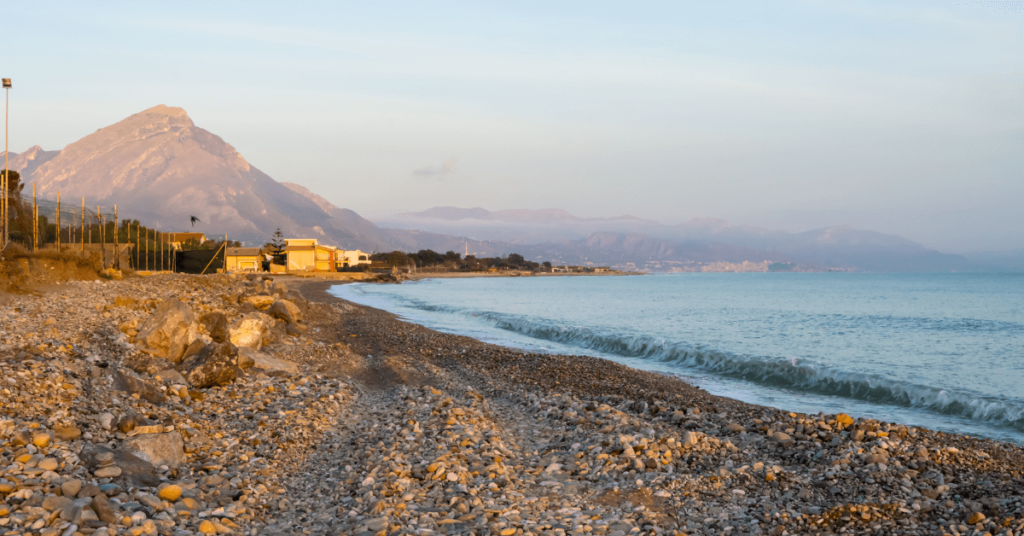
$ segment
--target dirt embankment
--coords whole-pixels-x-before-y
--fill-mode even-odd
[[[82,280],[93,280],[98,278],[103,268],[98,254],[83,255],[77,252],[40,251],[32,253],[12,243],[0,256],[0,292],[24,292],[54,284]]]

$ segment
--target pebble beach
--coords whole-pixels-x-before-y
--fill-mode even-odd
[[[430,330],[328,295],[329,282],[286,278],[162,275],[119,280],[68,281],[36,293],[4,295],[0,312],[0,535],[83,535],[340,534],[366,536],[455,534],[586,536],[800,534],[1020,535],[1024,530],[1024,450],[1018,445],[879,421],[844,413],[794,413],[714,396],[679,379],[586,356],[534,354]]]

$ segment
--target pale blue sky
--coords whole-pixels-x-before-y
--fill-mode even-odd
[[[52,150],[157,103],[184,107],[197,125],[223,137],[255,165],[280,181],[299,182],[338,204],[371,218],[438,205],[481,206],[489,209],[561,207],[583,216],[637,215],[673,223],[699,216],[796,231],[840,223],[902,235],[953,252],[1024,247],[1024,2],[695,2],[381,3],[215,2],[51,4],[10,1],[4,3],[0,72],[12,79],[11,151],[38,144]]]

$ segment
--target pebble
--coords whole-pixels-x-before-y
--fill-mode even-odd
[[[411,326],[379,312],[330,299],[303,304],[304,329],[288,331],[277,319],[260,350],[295,366],[289,370],[254,370],[223,385],[197,389],[134,346],[131,334],[170,296],[185,302],[197,319],[207,313],[222,313],[229,326],[261,304],[285,297],[304,302],[283,284],[219,275],[131,277],[115,282],[73,282],[47,297],[18,295],[0,307],[0,435],[0,532],[75,535],[297,534],[386,533],[588,536],[857,533],[910,534],[967,533],[980,524],[979,534],[1019,534],[1022,528],[1021,449],[1017,446],[851,416],[791,413],[715,397],[671,378],[585,357],[528,354]],[[138,435],[181,434],[181,467],[148,467],[148,474],[128,464],[119,447]],[[42,309],[57,300],[57,321],[44,338]],[[114,370],[137,381],[132,393],[115,387]],[[196,336],[210,336],[196,319]],[[88,447],[114,450],[87,456]]]

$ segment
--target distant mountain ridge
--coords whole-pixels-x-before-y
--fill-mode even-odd
[[[53,198],[57,192],[74,207],[83,195],[89,207],[118,205],[121,219],[136,219],[165,231],[191,230],[190,216],[201,219],[195,230],[254,244],[264,244],[279,226],[287,236],[314,237],[334,246],[376,251],[432,249],[439,252],[454,251],[486,256],[520,253],[529,258],[576,264],[605,264],[663,269],[662,264],[759,261],[797,262],[813,268],[848,267],[871,270],[933,270],[966,269],[973,267],[963,257],[939,253],[898,236],[837,226],[795,234],[732,224],[707,217],[672,226],[629,215],[607,218],[580,218],[561,208],[489,211],[482,208],[437,207],[373,222],[348,209],[338,207],[302,185],[278,182],[247,162],[228,142],[195,125],[183,109],[159,105],[100,129],[58,151],[46,151],[38,146],[10,156],[11,168],[21,172],[26,183],[35,183],[39,196]]]
[[[800,233],[770,230],[749,226],[738,226],[721,219],[701,218],[674,225],[669,225],[628,215],[609,218],[579,218],[562,209],[527,210],[523,209],[491,211],[481,208],[436,207],[421,212],[401,214],[376,221],[379,226],[391,228],[416,228],[438,233],[468,236],[475,239],[508,242],[536,256],[555,256],[616,264],[669,262],[676,263],[693,263],[759,261],[794,262],[815,268],[854,268],[880,271],[959,270],[976,268],[965,257],[935,251],[900,236],[856,229],[844,224]]]

